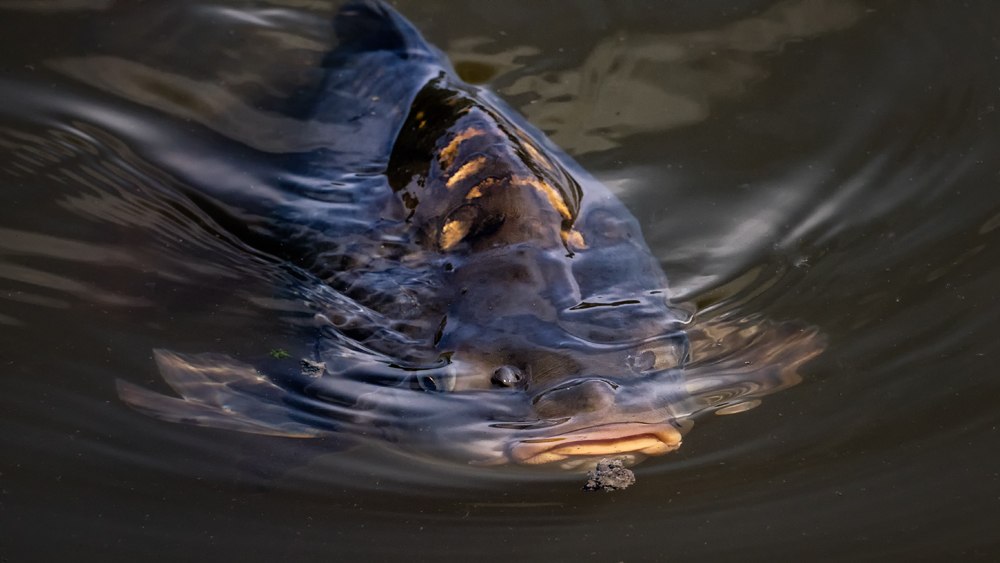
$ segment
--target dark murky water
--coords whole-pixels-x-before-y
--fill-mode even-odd
[[[671,279],[675,302],[695,305],[703,316],[721,312],[813,323],[827,336],[827,350],[803,368],[804,381],[743,414],[700,420],[679,451],[636,466],[637,485],[616,494],[581,494],[579,476],[504,474],[487,479],[372,450],[255,437],[158,421],[130,410],[116,397],[116,377],[163,390],[151,357],[154,348],[248,356],[295,345],[295,314],[273,296],[286,273],[211,221],[184,193],[193,181],[235,185],[274,164],[268,156],[311,139],[276,103],[303,86],[333,40],[325,24],[337,7],[323,2],[175,4],[88,0],[0,1],[0,374],[0,556],[10,560],[288,560],[679,561],[992,560],[1000,558],[1000,464],[995,356],[1000,218],[1000,38],[1000,9],[992,2],[817,0],[718,2],[399,2],[397,7],[473,81],[486,83],[607,184],[640,220],[647,241]]]

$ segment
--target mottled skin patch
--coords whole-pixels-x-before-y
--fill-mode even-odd
[[[440,238],[440,245],[443,250],[448,250],[464,238],[468,233],[472,226],[471,221],[465,221],[454,219],[449,221],[443,226]]]
[[[572,221],[574,217],[572,213],[569,209],[561,193],[556,190],[546,182],[535,177],[522,177],[518,176],[514,178],[514,182],[519,185],[525,185],[533,187],[540,193],[545,196],[550,205],[567,221]]]
[[[438,159],[442,169],[449,169],[454,160],[459,148],[460,144],[466,140],[485,133],[483,131],[475,128],[469,128],[455,135],[441,151]]]
[[[486,157],[477,157],[461,165],[451,176],[446,183],[446,185],[449,189],[453,188],[463,180],[475,174],[483,169],[486,163]]]
[[[483,196],[485,190],[488,190],[492,187],[499,187],[500,183],[496,180],[492,178],[488,178],[475,186],[468,192],[465,199],[470,200]]]
[[[408,204],[412,211],[409,220],[422,230],[427,244],[442,250],[454,250],[465,244],[473,250],[498,244],[508,245],[531,240],[549,247],[557,245],[567,250],[568,235],[579,209],[581,190],[570,174],[550,158],[541,153],[534,142],[504,117],[460,87],[442,78],[430,83],[419,93],[403,126],[389,162],[390,184]],[[462,223],[452,215],[463,205],[472,205],[475,210],[462,212]],[[439,121],[422,126],[421,122],[435,118]],[[422,203],[411,208],[412,200]]]
[[[580,231],[573,229],[568,233],[567,241],[571,248],[578,251],[587,249],[588,247]]]

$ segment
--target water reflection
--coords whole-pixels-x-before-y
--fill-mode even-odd
[[[712,329],[712,319],[803,319],[824,329],[827,349],[801,369],[802,381],[756,406],[751,386],[712,394],[726,379],[694,381],[683,390],[738,417],[704,417],[678,451],[637,466],[638,484],[623,495],[586,496],[566,477],[440,463],[367,446],[240,434],[171,424],[138,415],[120,402],[111,383],[118,377],[158,392],[172,393],[157,374],[151,349],[222,353],[254,366],[273,348],[304,356],[294,344],[313,311],[273,288],[301,282],[189,199],[198,178],[230,191],[268,184],[291,140],[256,136],[233,115],[277,136],[308,116],[284,110],[331,36],[309,21],[325,21],[333,6],[289,0],[279,14],[259,7],[114,3],[0,3],[4,70],[0,87],[0,362],[5,387],[0,397],[0,481],[5,558],[107,560],[109,553],[167,561],[191,557],[246,560],[357,558],[467,560],[656,559],[668,544],[673,560],[949,560],[994,555],[998,397],[994,380],[998,231],[995,45],[996,6],[985,2],[814,2],[696,3],[571,5],[400,2],[400,9],[486,80],[574,149],[631,209],[678,295],[701,314],[692,344],[729,340],[788,337]],[[60,16],[20,7],[108,7]],[[628,109],[656,101],[677,107],[681,115]],[[741,378],[757,364],[734,353],[729,367]],[[628,108],[611,94],[629,96],[613,80],[637,86]],[[390,408],[392,397],[378,396],[371,404]],[[763,378],[779,387],[799,379]],[[588,80],[584,65],[606,78]],[[538,17],[550,8],[566,18]]]
[[[508,96],[527,95],[532,101],[521,109],[533,123],[545,130],[552,140],[571,153],[578,154],[618,147],[625,136],[669,129],[697,123],[707,118],[714,103],[739,96],[769,74],[767,57],[781,52],[787,44],[807,40],[843,30],[854,25],[866,15],[865,5],[855,0],[790,0],[776,4],[760,14],[710,30],[663,35],[622,33],[599,41],[579,68],[522,77],[501,91]]]

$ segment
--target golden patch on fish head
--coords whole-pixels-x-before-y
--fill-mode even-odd
[[[467,220],[453,219],[446,222],[441,231],[439,242],[442,250],[447,250],[453,247],[467,235],[471,228],[471,222]]]
[[[525,149],[532,161],[541,165],[548,170],[552,170],[552,167],[547,158],[543,157],[536,147],[530,142],[523,142],[521,146]]]
[[[460,181],[479,172],[484,166],[486,162],[486,157],[478,157],[464,164],[447,180],[446,184],[447,188],[452,189]]]
[[[567,242],[573,250],[584,250],[588,248],[588,246],[585,241],[580,231],[576,229],[572,229],[567,236]]]
[[[500,186],[501,182],[494,178],[488,178],[475,186],[467,193],[465,198],[467,201],[484,196],[488,190],[492,190],[497,188]]]
[[[479,206],[471,204],[464,204],[457,208],[447,215],[443,222],[438,238],[438,242],[441,250],[446,251],[451,249],[464,239],[477,225],[480,220],[482,214],[482,210]]]
[[[525,176],[516,176],[514,179],[515,184],[523,186],[530,186],[545,197],[550,204],[560,215],[565,220],[572,220],[573,217],[562,195],[545,181],[535,177]]]
[[[484,134],[485,132],[479,128],[470,127],[455,135],[447,145],[439,152],[438,160],[441,168],[447,170],[452,164],[458,153],[459,148],[462,143],[467,140]]]

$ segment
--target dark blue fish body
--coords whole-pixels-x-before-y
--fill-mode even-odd
[[[667,278],[644,242],[637,221],[611,193],[510,108],[486,91],[461,82],[442,53],[425,42],[413,27],[384,3],[358,3],[344,7],[333,23],[340,43],[324,62],[325,79],[315,91],[309,126],[321,129],[323,141],[285,157],[283,177],[257,191],[205,190],[239,218],[238,233],[303,271],[311,281],[293,292],[316,314],[315,345],[299,372],[271,375],[221,356],[156,353],[162,374],[183,398],[170,398],[120,381],[120,395],[133,407],[165,419],[264,434],[310,437],[336,432],[383,438],[408,449],[470,462],[587,467],[608,455],[632,462],[676,449],[694,414],[722,409],[734,412],[753,406],[757,397],[796,382],[795,368],[820,350],[814,331],[746,322],[711,323],[693,329],[667,300]],[[730,353],[721,360],[708,361],[711,347]]]

